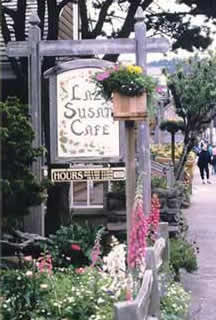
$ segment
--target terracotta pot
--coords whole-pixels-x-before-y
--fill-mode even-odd
[[[129,96],[122,95],[116,92],[114,93],[113,94],[113,118],[116,120],[139,120],[143,119],[147,117],[147,97],[146,93],[144,93],[140,96],[131,97]]]

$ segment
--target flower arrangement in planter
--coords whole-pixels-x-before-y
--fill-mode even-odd
[[[156,86],[156,82],[151,76],[144,74],[142,68],[138,66],[134,65],[122,66],[124,65],[116,65],[112,68],[108,68],[102,72],[97,73],[94,77],[94,79],[101,95],[107,100],[113,100],[113,107],[114,105],[113,113],[114,119],[121,120],[138,120],[147,116],[147,95],[150,99],[153,94],[154,94]]]

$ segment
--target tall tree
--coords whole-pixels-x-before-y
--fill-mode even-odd
[[[184,135],[184,147],[179,161],[176,167],[176,178],[180,180],[184,167],[184,165],[187,160],[188,155],[194,146],[201,131],[206,128],[206,127],[216,115],[216,55],[210,55],[209,57],[201,59],[197,56],[187,61],[180,63],[177,66],[176,72],[172,74],[167,74],[168,80],[168,86],[172,93],[176,109],[177,114],[183,119],[184,123],[183,129]]]

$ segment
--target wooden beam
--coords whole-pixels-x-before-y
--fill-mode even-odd
[[[121,39],[92,40],[54,40],[40,41],[39,46],[39,50],[40,56],[62,56],[85,55],[108,54],[132,53],[136,53],[136,40],[132,39],[121,38]],[[9,42],[6,49],[7,56],[14,57],[27,56],[30,54],[30,50],[26,41],[22,41],[18,42]],[[169,47],[169,43],[167,39],[163,38],[151,38],[146,40],[146,52],[166,52]]]
[[[27,41],[12,41],[8,43],[6,47],[6,52],[7,56],[12,57],[16,57],[29,56],[30,54],[30,49]]]

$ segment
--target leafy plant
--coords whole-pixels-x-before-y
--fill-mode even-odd
[[[168,287],[167,294],[163,297],[161,299],[161,320],[184,320],[187,313],[190,299],[190,295],[186,292],[185,291],[180,283],[174,282]]]
[[[166,189],[167,187],[167,181],[165,177],[156,176],[152,176],[151,179],[151,184],[152,188],[159,188]]]
[[[197,270],[198,266],[197,267],[196,249],[194,246],[185,239],[181,238],[178,238],[174,239],[170,239],[170,263],[174,270],[176,274],[176,279],[180,280],[179,279],[179,272],[181,268],[183,268],[188,272],[192,272]]]
[[[113,92],[117,92],[123,95],[130,96],[138,96],[142,95],[146,91],[150,97],[155,90],[156,84],[152,77],[142,73],[142,68],[138,66],[128,65],[129,66],[117,65],[113,68],[109,68],[102,72],[96,74],[94,79],[99,90],[103,97],[107,100],[111,99]]]
[[[41,242],[41,248],[52,256],[53,265],[56,267],[66,267],[70,265],[76,266],[76,267],[88,264],[90,263],[90,254],[93,247],[97,232],[100,227],[98,226],[91,225],[87,223],[81,224],[74,223],[68,226],[61,226],[59,230],[53,235],[49,235],[47,243]]]

